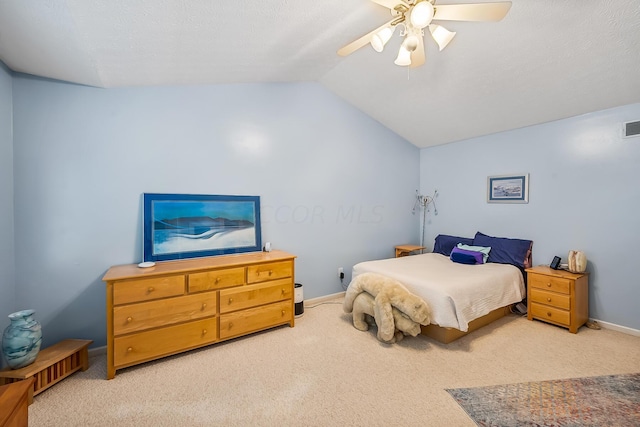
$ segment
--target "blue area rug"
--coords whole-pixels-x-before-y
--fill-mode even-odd
[[[486,387],[451,389],[447,390],[478,426],[493,426],[507,427],[535,426],[566,427],[581,426],[640,426],[640,373],[631,374],[512,384]]]

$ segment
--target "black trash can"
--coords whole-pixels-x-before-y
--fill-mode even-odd
[[[303,314],[304,312],[303,286],[303,285],[299,283],[295,283],[294,288],[294,290],[295,316],[299,316]]]

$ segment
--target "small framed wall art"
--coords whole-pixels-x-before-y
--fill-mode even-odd
[[[513,175],[509,175],[487,176],[487,203],[528,203],[529,193],[529,174]]]

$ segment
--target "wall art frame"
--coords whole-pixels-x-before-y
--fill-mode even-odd
[[[261,231],[260,196],[170,194],[144,193],[143,198],[143,257],[144,261],[160,261],[238,253],[261,251]]]
[[[510,175],[496,175],[487,177],[487,203],[528,203],[529,199],[529,174],[514,174]]]

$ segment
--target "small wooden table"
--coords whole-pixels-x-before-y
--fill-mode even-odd
[[[33,378],[33,392],[29,394],[29,404],[33,403],[33,397],[75,372],[79,370],[84,371],[88,369],[88,346],[94,341],[90,340],[82,340],[68,339],[46,348],[40,351],[35,361],[31,364],[22,368],[16,369],[9,369],[0,371],[0,385],[9,384]]]
[[[401,257],[410,255],[411,253],[412,252],[425,249],[425,247],[416,245],[397,245],[399,246],[395,246],[395,257]]]

